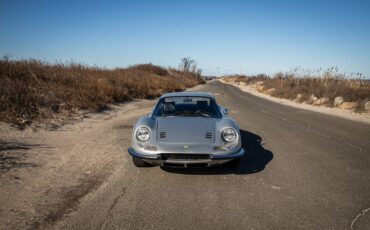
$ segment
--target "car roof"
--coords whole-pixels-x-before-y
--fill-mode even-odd
[[[167,93],[163,94],[160,98],[173,97],[182,97],[180,96],[187,97],[185,96],[191,97],[189,96],[196,97],[208,97],[213,99],[215,98],[213,94],[209,92],[205,92],[185,91],[183,92],[175,92]]]

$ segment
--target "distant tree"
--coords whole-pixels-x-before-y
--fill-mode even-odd
[[[195,76],[198,81],[203,82],[205,81],[202,78],[202,71],[198,66],[197,62],[189,57],[185,57],[183,58],[182,58],[180,63],[179,66],[179,70],[186,73],[189,73]]]
[[[184,72],[189,72],[196,73],[197,71],[197,65],[196,61],[192,59],[189,57],[184,57],[183,59],[182,57],[179,67],[179,69]]]

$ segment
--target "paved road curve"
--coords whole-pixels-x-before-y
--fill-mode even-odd
[[[234,87],[216,81],[206,85],[203,90],[214,92],[219,103],[231,110],[230,115],[236,119],[241,128],[247,155],[237,170],[225,167],[197,170],[166,170],[156,167],[138,169],[133,166],[129,155],[123,155],[122,167],[111,180],[83,203],[79,209],[56,228],[103,229],[352,229],[370,229],[370,126],[336,117],[293,108],[271,102],[245,93]],[[122,149],[128,148],[122,143]]]

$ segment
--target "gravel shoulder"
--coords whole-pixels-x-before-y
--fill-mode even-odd
[[[359,114],[349,110],[339,109],[341,108],[331,108],[323,106],[314,106],[309,104],[297,103],[292,101],[288,99],[272,97],[272,96],[256,91],[253,87],[249,86],[238,85],[220,80],[222,83],[232,85],[237,87],[243,91],[262,98],[281,104],[282,104],[294,107],[300,109],[308,110],[326,114],[340,117],[355,121],[360,121],[365,123],[370,124],[370,114],[364,113]]]
[[[139,100],[122,105],[112,106],[112,110],[99,114],[90,114],[89,118],[51,130],[41,129],[27,129],[22,131],[4,123],[0,124],[0,178],[0,229],[29,229],[46,228],[75,209],[80,202],[90,193],[98,188],[120,165],[126,152],[117,142],[129,146],[132,125],[138,117],[149,112],[156,100]]]

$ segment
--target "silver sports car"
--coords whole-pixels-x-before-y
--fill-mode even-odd
[[[153,111],[148,115],[140,118],[134,126],[132,136],[132,145],[127,151],[132,155],[134,164],[139,167],[151,165],[160,165],[166,167],[205,167],[229,162],[233,165],[237,165],[240,158],[244,155],[239,128],[235,121],[228,116],[228,110],[217,104],[215,98],[211,93],[199,92],[179,92],[175,93],[168,93],[161,96]]]

